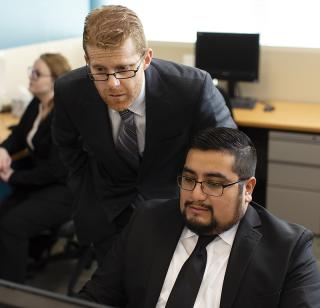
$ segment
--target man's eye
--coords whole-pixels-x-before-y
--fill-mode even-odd
[[[104,73],[105,72],[104,68],[100,67],[97,67],[93,68],[94,72],[99,73]]]
[[[128,67],[120,67],[116,70],[119,72],[125,71],[128,70]]]
[[[213,189],[220,187],[222,185],[219,183],[212,182],[210,181],[206,181],[205,184],[208,188]]]
[[[183,178],[184,182],[188,183],[192,183],[196,180],[195,179],[190,177],[186,177],[184,176]]]

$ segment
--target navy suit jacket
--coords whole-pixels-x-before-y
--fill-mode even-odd
[[[249,206],[245,215],[241,221],[238,228],[228,262],[223,285],[220,304],[221,308],[276,308],[320,307],[320,274],[311,248],[313,234],[302,226],[287,223],[277,218],[260,206],[255,204]],[[150,201],[145,206],[138,209],[121,235],[114,244],[113,249],[107,254],[103,267],[97,270],[91,279],[81,291],[80,296],[84,299],[119,307],[136,308],[148,308],[155,307],[158,299],[175,249],[183,228],[182,218],[177,200],[170,200],[165,203]]]
[[[70,171],[69,184],[76,194],[77,204],[74,218],[80,241],[99,242],[116,231],[110,223],[138,197],[143,199],[166,198],[177,198],[176,176],[184,162],[186,150],[191,137],[198,131],[209,126],[223,126],[236,127],[228,109],[220,93],[213,85],[210,75],[204,71],[162,60],[153,59],[151,64],[145,72],[146,86],[146,123],[145,148],[138,175],[126,165],[116,151],[112,135],[112,129],[106,104],[99,95],[93,82],[88,78],[85,67],[72,71],[55,81],[55,115],[53,123],[53,135],[65,163]]]

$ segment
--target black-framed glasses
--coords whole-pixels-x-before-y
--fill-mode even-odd
[[[28,74],[29,78],[33,79],[37,79],[41,77],[52,77],[52,75],[46,74],[41,73],[39,70],[35,69],[32,67],[28,67]]]
[[[109,78],[109,76],[115,76],[113,77],[119,80],[123,79],[127,79],[135,77],[137,72],[139,71],[141,65],[143,60],[143,56],[142,56],[135,65],[139,64],[136,69],[127,70],[119,71],[112,73],[104,73],[106,72],[98,73],[91,73],[88,63],[86,66],[87,68],[87,73],[90,79],[94,81],[107,81]]]
[[[178,184],[181,189],[189,191],[193,191],[198,183],[202,186],[201,187],[202,192],[210,196],[221,197],[223,194],[224,189],[231,186],[247,180],[248,179],[240,179],[234,182],[226,184],[217,183],[209,180],[201,181],[197,181],[195,178],[187,176],[178,176],[177,178]]]

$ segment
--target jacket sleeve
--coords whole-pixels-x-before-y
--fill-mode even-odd
[[[23,114],[18,124],[14,126],[11,133],[6,140],[2,142],[1,147],[3,147],[7,150],[10,155],[14,154],[26,148],[27,147],[26,138],[28,133],[32,126],[33,121],[37,115],[38,109],[38,102],[35,97],[29,104],[27,108]]]
[[[237,128],[237,127],[225,102],[223,97],[217,88],[213,84],[211,77],[208,73],[205,73],[204,81],[200,98],[200,103],[197,107],[197,111],[195,112],[196,118],[194,129],[194,131],[197,131],[213,125],[217,127],[226,127]]]
[[[313,235],[306,229],[297,242],[290,260],[289,269],[282,289],[279,307],[286,308],[288,307],[293,308],[303,307],[308,308],[313,308],[320,307],[320,277],[319,270],[317,267],[317,263],[312,253],[312,239]]]
[[[58,79],[55,83],[55,104],[53,121],[52,126],[52,133],[53,141],[57,147],[62,161],[68,171],[68,183],[72,191],[76,192],[80,184],[82,177],[87,161],[87,153],[84,148],[81,137],[77,129],[74,125],[68,114],[68,112],[66,104],[68,99],[72,99],[70,96],[66,97],[65,93],[70,93],[70,90],[66,89],[64,83]]]
[[[48,151],[49,152],[47,157],[42,159],[37,159],[33,167],[29,169],[19,169],[15,171],[12,175],[9,180],[9,184],[16,186],[46,186],[50,184],[60,183],[63,184],[65,183],[66,174],[66,170],[59,158],[58,152],[56,147],[52,143]]]

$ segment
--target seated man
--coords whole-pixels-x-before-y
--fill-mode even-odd
[[[251,200],[256,181],[254,175],[257,161],[255,148],[250,140],[243,132],[230,128],[212,128],[201,132],[195,138],[187,155],[182,173],[177,177],[180,188],[180,200],[171,200],[164,203],[150,202],[136,211],[128,225],[106,257],[103,268],[99,268],[80,293],[81,298],[101,303],[123,307],[172,307],[180,308],[196,307],[269,308],[320,307],[320,276],[312,250],[312,233],[303,227],[280,220]]]

